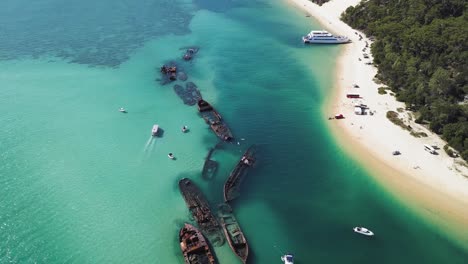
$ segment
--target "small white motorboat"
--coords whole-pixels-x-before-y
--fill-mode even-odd
[[[122,106],[119,110],[119,112],[123,113],[127,113],[127,112]]]
[[[170,159],[174,159],[175,158],[173,154],[171,153],[169,153],[168,156]]]
[[[353,228],[354,232],[359,233],[363,235],[369,236],[373,236],[375,234],[372,231],[366,228],[362,227],[355,227]]]
[[[288,254],[281,256],[281,260],[282,260],[284,264],[293,264],[293,255],[291,254]]]
[[[159,129],[159,127],[156,123],[154,126],[153,124],[152,132],[152,136],[157,136]]]
[[[183,126],[182,129],[183,134],[184,133],[188,131],[188,127],[187,126]]]

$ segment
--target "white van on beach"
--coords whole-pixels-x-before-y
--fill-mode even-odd
[[[436,150],[431,146],[427,144],[424,144],[424,149],[430,153],[433,154],[437,154]]]

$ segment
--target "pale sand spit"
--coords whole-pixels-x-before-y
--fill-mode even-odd
[[[333,34],[349,36],[353,43],[341,45],[342,51],[337,62],[334,92],[324,107],[324,118],[338,114],[343,114],[345,119],[327,121],[332,132],[345,151],[363,165],[379,181],[400,199],[418,211],[427,215],[440,226],[459,238],[464,246],[468,248],[468,192],[468,168],[461,158],[450,158],[442,148],[446,143],[426,128],[413,122],[410,112],[404,111],[398,113],[415,131],[427,133],[428,137],[415,138],[407,131],[389,121],[386,116],[387,111],[403,110],[405,106],[389,94],[382,95],[378,94],[378,87],[384,86],[373,81],[378,69],[365,63],[372,62],[370,49],[371,41],[362,33],[355,30],[340,20],[340,15],[347,7],[357,5],[361,0],[334,0],[319,6],[307,0],[288,0],[303,9],[319,22],[326,29]],[[355,115],[355,104],[364,104],[369,107],[367,115]],[[438,155],[433,155],[424,149],[424,144],[439,146]],[[349,93],[360,94],[361,99],[349,99],[345,96]],[[394,150],[400,151],[401,155],[391,155]],[[362,58],[364,53],[368,53],[369,59]],[[357,84],[360,88],[353,88],[353,84]],[[367,42],[369,46],[363,53]],[[303,36],[309,32],[302,32]]]

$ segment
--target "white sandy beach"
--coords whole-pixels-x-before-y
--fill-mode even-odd
[[[343,45],[341,54],[337,64],[336,79],[334,93],[325,107],[324,112],[329,116],[342,113],[346,119],[328,121],[332,132],[336,135],[341,146],[367,168],[380,181],[404,201],[411,200],[412,206],[426,213],[435,220],[455,232],[453,225],[468,226],[468,168],[464,166],[461,158],[450,158],[442,148],[446,143],[426,128],[411,121],[407,122],[416,131],[422,131],[429,135],[428,137],[416,138],[406,131],[390,122],[386,116],[387,110],[397,111],[397,108],[405,108],[404,104],[396,101],[394,97],[388,94],[382,95],[378,94],[378,88],[383,84],[377,84],[372,80],[378,70],[373,66],[364,64],[373,60],[363,58],[363,50],[366,41],[371,44],[370,40],[361,32],[357,32],[340,20],[340,15],[347,7],[357,5],[361,0],[332,0],[321,7],[307,0],[289,0],[309,13],[322,24],[324,28],[334,34],[348,36],[353,42]],[[353,108],[356,103],[366,104],[373,115],[356,115]],[[439,146],[438,155],[433,155],[424,150],[424,144]],[[457,233],[468,246],[468,230]],[[359,99],[346,99],[346,93],[357,93],[363,98]],[[410,113],[401,111],[400,116],[407,120]],[[398,149],[402,155],[395,156],[391,154]],[[371,56],[370,47],[364,52]],[[358,84],[360,88],[353,88],[351,84]],[[357,33],[362,35],[363,39],[359,40]]]

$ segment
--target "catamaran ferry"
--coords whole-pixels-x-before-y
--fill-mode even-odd
[[[302,38],[304,43],[309,44],[335,44],[348,43],[352,41],[347,37],[345,36],[335,36],[328,32],[324,30],[319,31],[315,31],[313,30],[307,35]]]

